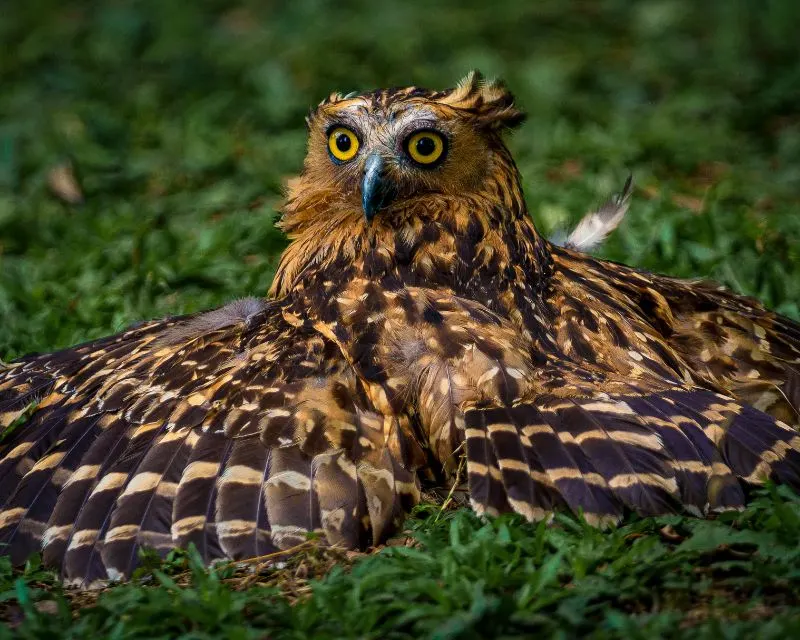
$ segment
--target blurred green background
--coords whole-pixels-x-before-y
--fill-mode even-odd
[[[304,113],[329,93],[395,85],[450,86],[472,68],[506,79],[531,118],[510,142],[522,172],[530,210],[540,228],[548,233],[570,224],[621,186],[630,170],[638,185],[628,219],[602,251],[606,257],[681,276],[711,276],[792,316],[800,316],[800,66],[797,0],[641,0],[380,2],[299,0],[294,2],[168,2],[155,0],[90,2],[27,0],[3,3],[0,40],[0,357],[8,359],[33,350],[48,350],[109,333],[139,319],[206,308],[238,296],[266,293],[284,238],[272,228],[283,179],[300,168],[304,150]],[[56,168],[72,166],[83,194],[83,203],[70,204]]]

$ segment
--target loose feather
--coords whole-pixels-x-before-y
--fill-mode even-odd
[[[563,243],[565,248],[587,253],[597,248],[621,223],[628,210],[633,187],[633,178],[629,175],[622,190],[619,194],[614,195],[596,210],[585,215]]]

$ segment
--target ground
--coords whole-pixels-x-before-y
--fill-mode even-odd
[[[437,88],[451,85],[473,67],[506,79],[531,117],[512,140],[532,216],[547,234],[568,226],[622,185],[630,170],[637,185],[629,215],[601,253],[612,259],[677,276],[712,277],[794,318],[800,317],[800,65],[795,44],[800,12],[793,0],[716,0],[698,4],[689,0],[537,0],[378,4],[366,1],[273,3],[31,0],[4,5],[0,38],[0,359],[9,360],[32,351],[51,350],[110,333],[141,319],[204,309],[240,296],[265,294],[285,239],[272,227],[283,181],[299,169],[304,152],[304,114],[328,93],[410,83]],[[0,637],[260,637],[461,638],[594,635],[598,637],[789,637],[800,630],[800,498],[773,488],[759,495],[750,511],[710,522],[679,518],[629,520],[616,531],[601,533],[565,516],[552,527],[528,525],[513,517],[483,523],[466,511],[430,505],[421,509],[395,545],[366,556],[319,550],[311,540],[294,558],[268,559],[207,572],[185,554],[160,563],[151,559],[137,582],[90,595],[63,591],[34,560],[22,573],[0,561]]]

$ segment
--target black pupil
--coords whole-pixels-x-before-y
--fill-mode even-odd
[[[336,146],[338,150],[344,153],[350,150],[352,143],[350,136],[344,133],[340,133],[336,138]]]
[[[429,156],[435,152],[436,146],[435,142],[430,136],[426,136],[420,138],[416,143],[416,151],[422,156]]]

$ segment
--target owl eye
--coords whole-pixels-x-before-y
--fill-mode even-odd
[[[413,161],[422,166],[431,167],[444,159],[446,148],[446,142],[444,137],[437,132],[430,130],[424,130],[416,132],[409,136],[406,142],[406,152]]]
[[[336,127],[329,133],[328,144],[329,152],[334,159],[340,162],[346,162],[352,159],[358,152],[360,143],[355,133],[349,129],[342,127]]]

